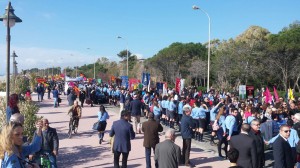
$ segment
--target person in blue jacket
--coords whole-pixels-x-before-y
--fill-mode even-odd
[[[102,105],[100,105],[98,113],[98,121],[100,121],[100,126],[101,124],[100,129],[98,134],[99,140],[99,144],[101,144],[103,140],[104,134],[107,124],[106,120],[109,119],[109,115],[107,111],[106,111],[104,106]]]
[[[40,150],[42,141],[41,135],[42,131],[42,123],[43,122],[39,121],[36,126],[37,128],[36,135],[33,141],[30,145],[23,145],[23,128],[21,124],[12,122],[4,127],[1,132],[0,149],[0,159],[2,160],[2,164],[1,167],[6,168],[25,168],[28,163],[25,161],[25,157],[32,153],[34,153]]]

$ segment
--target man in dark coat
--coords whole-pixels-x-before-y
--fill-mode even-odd
[[[195,127],[193,123],[193,118],[189,115],[191,115],[191,108],[188,106],[184,106],[183,109],[184,114],[181,120],[181,133],[183,141],[182,153],[183,157],[183,161],[186,166],[190,166],[189,160],[191,147],[191,142],[193,135],[193,130]]]
[[[181,155],[181,151],[179,146],[174,143],[176,138],[174,129],[168,129],[165,134],[165,138],[166,140],[156,145],[155,154],[155,160],[158,162],[159,168],[178,168],[178,167],[180,163]]]
[[[133,125],[133,129],[135,133],[139,133],[139,131],[137,127],[139,126],[140,122],[141,113],[142,109],[142,105],[143,105],[141,101],[139,100],[137,95],[134,95],[133,97],[133,101],[130,102],[130,105],[129,110],[131,113]]]
[[[144,133],[144,140],[143,145],[145,148],[146,162],[147,168],[151,168],[151,159],[150,161],[151,155],[151,147],[155,152],[155,147],[159,142],[159,137],[158,132],[162,132],[163,130],[163,128],[161,124],[156,122],[154,119],[154,115],[153,113],[149,113],[148,116],[148,121],[144,122],[142,125],[142,130]],[[159,163],[155,162],[155,167],[158,168],[158,164]]]
[[[231,137],[230,143],[230,147],[233,148],[237,149],[239,152],[239,157],[237,163],[237,165],[242,167],[245,168],[257,168],[257,154],[255,141],[248,135],[251,129],[249,124],[243,124],[241,128],[241,133],[238,135]]]
[[[290,131],[291,131],[288,125],[282,125],[280,128],[280,136],[274,141],[273,146],[273,155],[275,163],[274,164],[274,168],[293,168],[294,166],[294,161],[292,153],[292,149],[287,140],[288,139],[290,135]]]
[[[79,101],[81,102],[81,106],[82,108],[86,97],[86,92],[82,89],[84,88],[81,88],[79,94]]]
[[[110,137],[114,137],[114,141],[112,151],[113,149],[114,157],[114,167],[117,168],[119,167],[119,160],[121,153],[122,155],[122,167],[127,167],[127,161],[129,153],[131,150],[131,144],[130,140],[135,138],[135,134],[133,130],[132,125],[127,121],[129,121],[131,116],[129,111],[125,110],[124,109],[121,113],[121,119],[113,122],[110,133],[109,132]]]
[[[43,119],[42,138],[42,145],[40,151],[36,153],[37,156],[48,153],[49,155],[49,160],[52,168],[57,168],[56,158],[58,154],[59,142],[58,136],[55,128],[50,127],[48,119]],[[39,157],[35,158],[38,159]]]
[[[257,159],[258,167],[256,168],[263,168],[265,164],[264,146],[264,142],[259,129],[260,128],[260,124],[259,120],[255,119],[251,121],[251,129],[249,133],[249,136],[253,139],[254,139],[256,145],[257,151]]]

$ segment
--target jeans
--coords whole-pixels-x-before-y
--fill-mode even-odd
[[[43,100],[42,95],[42,93],[38,93],[38,101],[42,101]]]
[[[183,143],[182,154],[184,159],[184,163],[187,164],[189,164],[189,160],[191,147],[191,140],[190,138],[188,139],[183,139]]]
[[[104,135],[104,131],[100,132],[102,133],[98,133],[99,140],[100,139],[102,139],[103,141]]]
[[[114,168],[120,168],[119,163],[119,159],[121,154],[122,154],[122,166],[121,168],[127,168],[127,161],[129,153],[128,151],[128,153],[122,152],[114,151]]]
[[[151,168],[151,147],[149,148],[145,147],[145,151],[146,161],[146,168]],[[158,163],[159,162],[155,161],[155,167],[158,168]],[[152,148],[155,153],[155,147]]]
[[[51,168],[57,168],[56,160],[56,156],[52,154],[49,155],[49,159],[51,166]]]
[[[53,98],[54,100],[54,107],[57,107],[58,105],[58,98]]]

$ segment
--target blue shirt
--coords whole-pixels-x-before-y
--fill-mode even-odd
[[[206,112],[207,112],[209,111],[205,109],[201,106],[199,109],[198,116],[199,114],[199,118],[204,119],[206,118]]]
[[[27,157],[28,155],[39,151],[41,147],[42,141],[42,140],[41,136],[35,136],[34,140],[33,141],[30,145],[26,145],[22,146],[22,152],[21,156],[24,161],[26,155]],[[5,152],[4,158],[3,161],[3,167],[8,168],[24,168],[20,166],[19,160],[17,155],[13,153],[12,155],[8,156],[9,155]]]
[[[210,121],[214,121],[216,118],[217,112],[218,114],[218,108],[219,110],[218,106],[213,107],[210,111]]]
[[[104,112],[103,116],[102,117],[102,112],[99,111],[98,114],[98,120],[101,121],[105,121],[110,118],[109,117],[109,116],[107,112]]]
[[[183,102],[181,102],[183,101],[179,102],[178,107],[178,114],[183,114]]]
[[[219,126],[222,127],[224,134],[226,131],[225,120],[225,116],[223,115],[221,115],[218,121]]]
[[[250,116],[246,119],[246,123],[251,124],[251,123],[255,118],[256,117]]]
[[[193,119],[199,119],[199,117],[198,110],[199,112],[199,107],[196,107],[192,109],[191,116]]]
[[[159,107],[155,106],[154,106],[153,110],[153,114],[157,116],[158,115],[160,115],[161,111]]]
[[[228,129],[229,132],[228,133],[229,136],[231,136],[233,132],[233,131],[237,131],[237,125],[235,116],[231,115],[228,115],[225,120],[225,125],[227,130]]]
[[[168,109],[170,111],[175,111],[176,106],[173,101],[169,101],[169,102],[168,106],[169,104]]]
[[[6,120],[8,124],[10,121],[11,116],[13,112],[13,110],[9,107],[11,106],[7,106],[6,111]]]

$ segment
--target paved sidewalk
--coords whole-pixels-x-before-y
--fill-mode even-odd
[[[58,134],[60,141],[59,155],[57,159],[59,168],[71,167],[78,168],[113,168],[113,155],[110,149],[108,133],[113,122],[118,119],[119,108],[105,104],[105,107],[111,117],[108,121],[106,131],[104,138],[104,142],[100,145],[97,133],[92,130],[93,123],[97,121],[97,113],[99,109],[99,104],[95,107],[91,107],[85,104],[82,113],[82,118],[80,119],[78,133],[70,139],[67,137],[69,117],[67,114],[68,109],[66,96],[61,96],[62,100],[60,107],[56,108],[53,107],[53,99],[46,99],[42,102],[38,102],[40,108],[38,115],[42,116],[45,118],[49,119],[50,126],[57,129]],[[196,143],[192,143],[191,157],[191,163],[200,168],[224,168],[229,167],[229,161],[227,160],[220,159],[210,147],[206,143],[200,144]],[[143,134],[137,134],[136,138],[131,141],[132,150],[129,154],[128,163],[128,168],[146,168],[145,157],[145,153],[143,145]],[[182,146],[182,137],[176,137],[176,144]],[[37,101],[37,96],[33,95],[33,101]],[[161,141],[165,140],[163,135],[160,137]],[[152,167],[154,167],[154,162],[152,158]],[[185,167],[184,165],[179,167]]]

